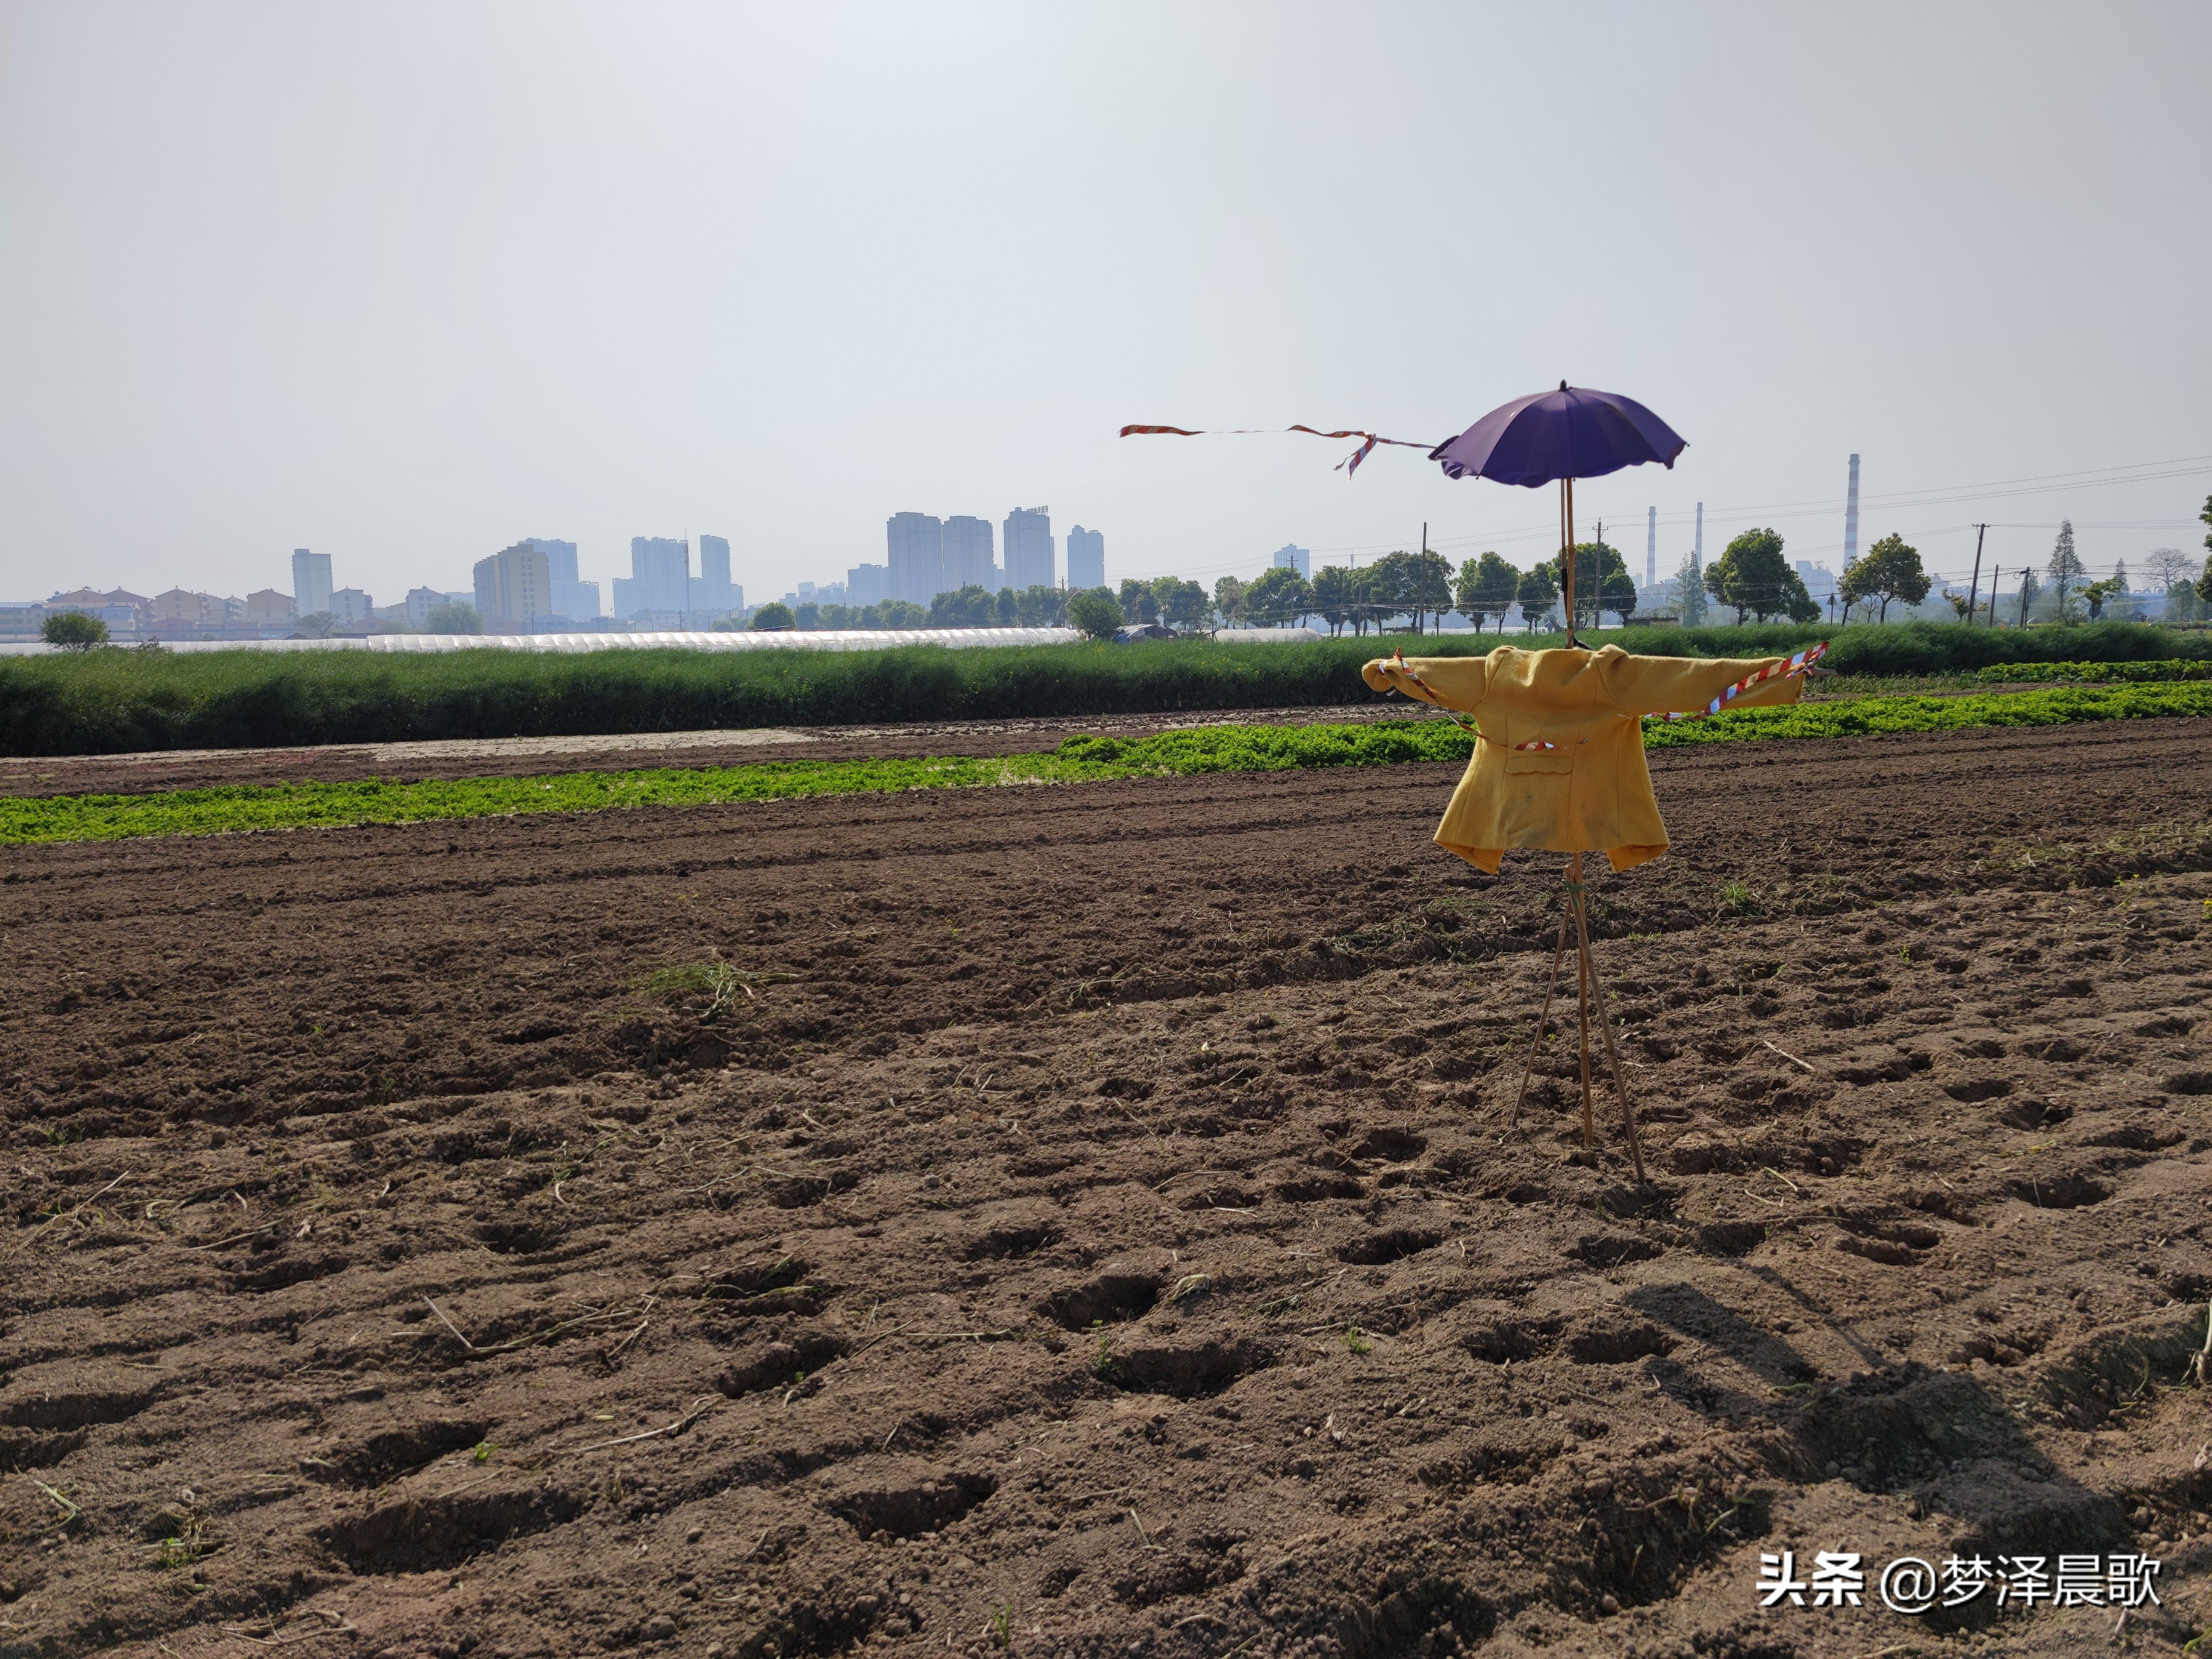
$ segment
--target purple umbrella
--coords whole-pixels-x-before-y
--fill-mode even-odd
[[[1533,489],[1556,480],[1561,483],[1562,556],[1569,645],[1577,644],[1575,630],[1572,480],[1602,476],[1633,465],[1656,460],[1670,469],[1686,442],[1644,405],[1618,394],[1571,387],[1563,380],[1556,392],[1526,396],[1492,410],[1460,435],[1431,452],[1449,477],[1476,477]]]

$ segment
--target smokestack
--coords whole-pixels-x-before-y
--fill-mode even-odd
[[[1857,542],[1860,455],[1852,453],[1849,462],[1849,477],[1843,559],[1846,568],[1856,561]]]
[[[1647,526],[1647,569],[1645,587],[1649,589],[1656,586],[1656,506],[1648,508]]]

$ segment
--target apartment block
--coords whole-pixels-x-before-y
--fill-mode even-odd
[[[330,556],[313,554],[309,549],[295,549],[292,556],[293,593],[299,615],[307,616],[328,611],[332,588]]]
[[[995,562],[993,528],[988,520],[964,515],[947,518],[943,523],[942,539],[943,579],[946,591],[973,585],[995,592],[1000,584],[1000,572]]]
[[[1018,592],[1032,586],[1054,586],[1057,576],[1055,550],[1051,532],[1048,506],[1030,509],[1017,508],[1009,514],[1002,526],[1006,563],[1005,585]]]
[[[526,544],[518,544],[478,562],[474,567],[475,603],[487,632],[513,632],[541,625],[552,617],[549,561],[544,552]]]
[[[935,516],[902,511],[887,520],[888,596],[927,605],[939,592],[945,591],[942,524]]]
[[[1099,588],[1106,586],[1103,533],[1077,525],[1067,534],[1066,546],[1068,587],[1072,590]]]

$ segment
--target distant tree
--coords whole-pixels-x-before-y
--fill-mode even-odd
[[[2046,570],[2051,580],[2057,620],[2064,623],[2072,621],[2071,596],[2082,584],[2085,569],[2076,552],[2070,520],[2063,520]]]
[[[2212,608],[2212,555],[2208,555],[2203,573],[2193,585],[2193,591],[2201,605]]]
[[[1149,582],[1126,577],[1120,585],[1118,601],[1126,623],[1150,623],[1158,621],[1158,603]]]
[[[338,618],[329,611],[319,611],[298,617],[294,624],[297,635],[312,638],[330,637],[341,626]],[[482,632],[480,621],[477,629],[472,631]],[[473,614],[475,607],[467,606]]]
[[[822,602],[817,606],[820,627],[828,630],[842,630],[854,627],[855,607],[836,602]]]
[[[874,613],[876,620],[872,623],[864,622],[861,625],[887,629],[909,630],[923,629],[929,625],[929,611],[914,601],[901,599],[888,599],[867,609]]]
[[[2208,495],[2205,504],[2199,515],[2200,520],[2212,526],[2212,495]],[[2209,531],[2203,540],[2209,556],[2212,556],[2212,531]],[[2212,556],[2208,556],[2208,568],[2212,568]]]
[[[1626,579],[1626,563],[1618,550],[1600,543],[1578,544],[1575,550],[1575,568],[1577,626],[1596,626],[1603,605],[1607,580],[1616,572]],[[1564,592],[1564,554],[1545,562],[1556,587]]]
[[[1405,570],[1404,598],[1413,615],[1415,633],[1424,632],[1425,619],[1431,615],[1439,619],[1453,607],[1454,599],[1451,568],[1442,554],[1425,549],[1418,553],[1408,555]]]
[[[2124,580],[2116,576],[2085,585],[2081,590],[2081,595],[2087,608],[2089,618],[2092,622],[2100,620],[2106,605],[2125,592]]]
[[[1497,617],[1502,630],[1504,614],[1512,604],[1521,573],[1493,551],[1486,551],[1479,559],[1462,562],[1455,589],[1455,607],[1481,630],[1487,617]]]
[[[1214,586],[1212,605],[1212,612],[1220,626],[1234,627],[1242,626],[1249,620],[1250,583],[1231,574],[1218,578]]]
[[[822,626],[821,608],[819,602],[803,602],[793,610],[793,625],[799,631],[818,631]]]
[[[795,617],[791,608],[778,601],[763,604],[753,611],[750,625],[754,631],[763,631],[789,629],[795,626]]]
[[[1539,623],[1548,619],[1560,597],[1551,563],[1541,563],[1522,574],[1518,581],[1516,596],[1528,631],[1534,632]]]
[[[1895,599],[1914,606],[1926,598],[1931,585],[1917,550],[1905,544],[1899,535],[1893,533],[1873,544],[1861,558],[1844,568],[1838,587],[1847,604],[1869,599],[1879,603],[1879,621],[1886,622],[1887,605]]]
[[[1682,561],[1674,579],[1677,617],[1680,624],[1686,627],[1703,624],[1708,608],[1708,596],[1704,583],[1704,573],[1694,554]]]
[[[1342,626],[1352,617],[1355,591],[1352,571],[1344,567],[1325,566],[1312,578],[1313,608],[1329,627],[1333,637],[1340,635]]]
[[[993,626],[996,623],[997,611],[995,597],[979,585],[967,584],[956,590],[935,594],[929,609],[927,626],[937,628],[972,628]]]
[[[1274,565],[1261,573],[1245,590],[1244,611],[1249,621],[1262,626],[1286,626],[1316,609],[1312,585],[1293,568]]]
[[[2145,566],[2149,584],[2154,591],[2168,592],[2176,583],[2189,583],[2196,574],[2197,564],[2193,556],[2179,548],[2160,548],[2152,550],[2146,558]]]
[[[1942,597],[1950,604],[1959,621],[1967,621],[1977,602],[1972,595],[1960,592],[1948,586],[1942,590]]]
[[[1001,587],[995,597],[995,618],[999,626],[1006,627],[1016,625],[1018,611],[1018,597],[1010,587]]]
[[[426,632],[434,635],[481,635],[483,630],[482,617],[474,605],[465,602],[446,602],[429,607],[425,616],[424,627]]]
[[[1203,625],[1212,611],[1212,601],[1205,588],[1194,581],[1170,576],[1156,579],[1152,585],[1153,596],[1161,620],[1172,626],[1191,630]]]
[[[1091,639],[1110,640],[1125,622],[1125,612],[1112,593],[1103,588],[1079,591],[1070,595],[1066,607],[1069,623]]]
[[[1068,596],[1065,591],[1054,586],[1033,583],[1015,596],[1015,622],[1023,627],[1045,627],[1062,625],[1066,622]]]
[[[1617,614],[1620,625],[1625,628],[1637,606],[1638,597],[1638,591],[1625,566],[1610,571],[1604,576],[1601,590],[1603,610]]]
[[[103,620],[81,611],[66,611],[45,617],[41,623],[41,638],[46,643],[66,650],[85,653],[106,642],[109,635]]]
[[[1748,611],[1763,622],[1777,613],[1786,612],[1792,583],[1802,592],[1802,584],[1784,558],[1784,539],[1769,527],[1746,532],[1731,540],[1721,558],[1705,572],[1704,587],[1713,598],[1735,610],[1738,626]]]

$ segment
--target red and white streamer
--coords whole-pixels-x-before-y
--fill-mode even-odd
[[[1368,431],[1355,429],[1324,431],[1300,423],[1280,428],[1189,429],[1164,425],[1129,424],[1121,428],[1119,435],[1253,435],[1286,432],[1298,432],[1334,440],[1357,438],[1364,440],[1359,449],[1333,470],[1346,470],[1350,477],[1377,445],[1389,445],[1431,450],[1437,447],[1431,443],[1389,439]]]
[[[1804,674],[1829,650],[1829,641],[1823,641],[1784,660],[1771,663],[1728,687],[1701,711],[1668,713],[1656,717],[1668,723],[1705,718],[1721,713],[1729,702],[1765,681],[1779,676]]]

